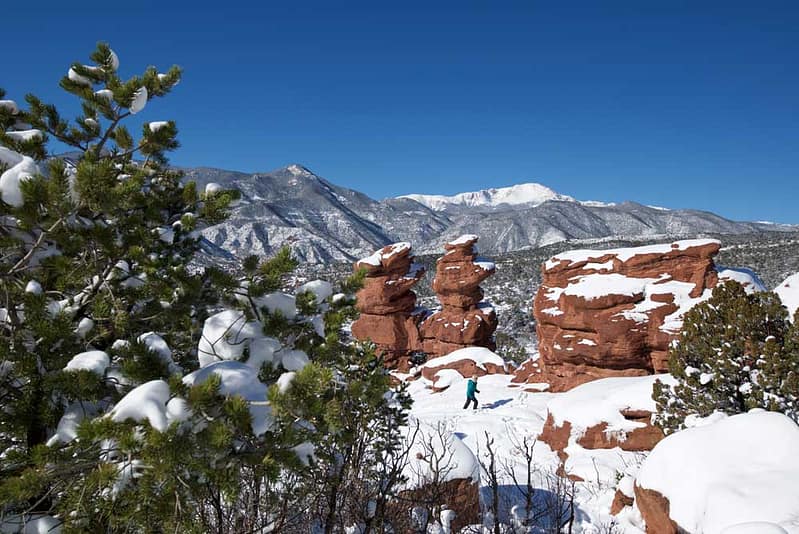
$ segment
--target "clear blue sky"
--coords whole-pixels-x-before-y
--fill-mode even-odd
[[[576,198],[707,209],[734,219],[799,223],[799,2],[760,0],[706,2],[695,0],[469,2],[216,2],[205,8],[203,2],[65,2],[48,0],[5,4],[0,82],[16,100],[29,91],[58,104],[66,103],[56,83],[72,61],[85,60],[98,39],[108,41],[120,57],[122,75],[131,75],[151,64],[164,68],[176,63],[185,69],[184,80],[171,96],[149,106],[141,115],[142,120],[176,119],[183,147],[171,158],[177,164],[262,172],[297,161],[339,185],[355,188],[377,198],[414,192],[446,194],[535,180]]]

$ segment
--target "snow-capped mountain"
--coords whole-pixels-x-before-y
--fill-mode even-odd
[[[706,234],[734,234],[798,230],[796,226],[731,221],[712,213],[694,210],[671,210],[628,202],[613,204],[577,201],[539,184],[528,184],[445,197],[410,195],[377,201],[357,191],[335,185],[302,166],[295,164],[271,172],[250,174],[209,168],[184,169],[188,179],[196,180],[201,187],[212,181],[241,191],[243,197],[226,222],[204,230],[205,237],[220,249],[241,256],[252,254],[270,255],[287,243],[300,260],[308,262],[350,261],[370,254],[379,247],[398,241],[410,241],[418,253],[437,253],[445,243],[465,233],[480,235],[480,250],[492,254],[537,247],[565,240],[622,237],[688,237]]]
[[[574,201],[574,199],[568,196],[559,194],[544,185],[537,183],[526,183],[500,188],[494,188],[471,192],[460,193],[452,196],[415,194],[405,195],[398,198],[408,198],[426,206],[436,211],[443,211],[460,206],[473,208],[478,207],[490,207],[523,205],[536,206],[550,200]]]

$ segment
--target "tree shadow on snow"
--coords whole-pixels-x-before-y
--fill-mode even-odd
[[[573,523],[578,524],[587,516],[578,506],[576,502],[571,504],[567,494],[543,488],[534,488],[531,510],[527,523],[527,527],[534,527],[532,531],[544,533],[559,532],[561,528],[569,523],[570,518],[573,514]],[[525,499],[524,495],[517,486],[510,484],[498,486],[499,506],[499,521],[507,525],[511,523],[513,506],[518,506],[517,517],[525,517]],[[480,486],[480,499],[481,509],[484,514],[491,510],[493,497],[491,488],[487,486]]]
[[[513,400],[509,398],[507,399],[503,399],[497,400],[487,404],[484,404],[482,407],[486,409],[493,409],[509,403]]]

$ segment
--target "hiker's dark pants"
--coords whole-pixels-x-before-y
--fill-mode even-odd
[[[463,407],[463,409],[467,409],[467,408],[472,401],[474,403],[473,408],[473,409],[477,409],[478,403],[476,397],[472,396],[469,397],[467,397],[466,402]]]

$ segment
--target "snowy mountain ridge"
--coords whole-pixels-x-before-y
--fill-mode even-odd
[[[411,194],[397,197],[411,199],[436,211],[443,211],[452,206],[463,206],[467,207],[513,205],[528,204],[532,206],[537,206],[549,200],[574,201],[572,197],[560,194],[548,187],[539,183],[531,182],[506,187],[485,189],[477,191],[459,193],[451,196],[439,195]]]
[[[211,183],[239,190],[242,196],[225,222],[205,229],[202,234],[210,242],[207,248],[239,256],[273,254],[284,245],[289,245],[298,260],[311,263],[347,262],[366,256],[388,244],[409,241],[420,254],[439,252],[444,244],[464,234],[480,235],[480,250],[490,255],[535,248],[560,241],[612,239],[622,236],[668,240],[717,234],[741,234],[799,230],[797,226],[733,221],[706,211],[650,207],[633,202],[607,203],[575,200],[539,184],[528,184],[455,195],[457,203],[447,201],[423,203],[407,196],[376,200],[358,191],[336,185],[298,163],[265,173],[247,173],[204,167],[184,168],[186,179],[196,181],[200,189]]]

